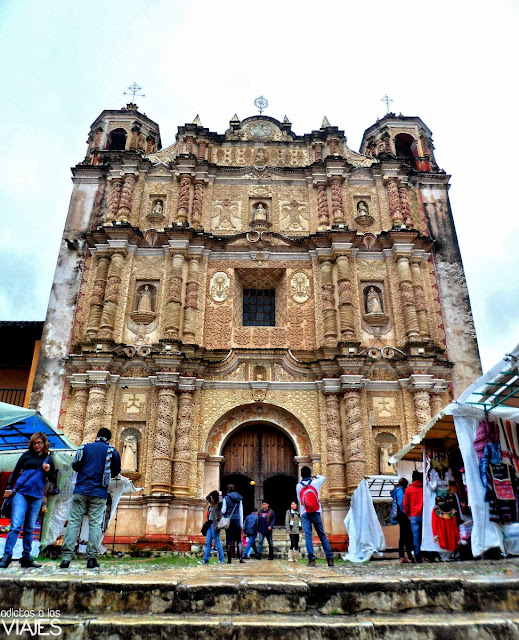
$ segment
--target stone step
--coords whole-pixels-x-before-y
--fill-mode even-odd
[[[123,614],[220,615],[233,614],[237,616],[254,614],[313,615],[333,616],[386,615],[413,613],[443,615],[447,613],[490,612],[496,615],[509,611],[519,611],[519,579],[456,578],[452,577],[396,578],[375,581],[372,577],[359,577],[342,575],[323,567],[310,577],[297,569],[281,574],[273,562],[255,562],[260,568],[251,564],[211,565],[184,575],[180,572],[165,571],[152,574],[92,576],[62,572],[51,576],[30,574],[14,580],[5,575],[0,576],[0,600],[2,609],[59,610],[62,616],[81,615]]]
[[[58,637],[62,640],[167,640],[264,640],[271,637],[280,640],[341,640],[345,639],[366,640],[515,640],[519,639],[519,611],[497,615],[493,613],[444,614],[367,616],[357,617],[337,615],[289,616],[276,614],[267,616],[250,614],[238,616],[228,615],[195,616],[157,615],[109,615],[69,617],[63,616],[54,620],[52,628],[49,620],[40,619],[38,630],[42,637]],[[1,625],[10,625],[12,621],[4,618]],[[11,628],[12,636],[22,635]],[[34,628],[35,622],[30,620],[28,624]]]

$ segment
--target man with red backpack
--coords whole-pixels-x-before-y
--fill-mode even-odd
[[[333,553],[323,527],[321,516],[322,510],[319,497],[319,491],[325,480],[325,476],[319,475],[312,476],[310,467],[304,466],[301,469],[301,481],[297,484],[296,491],[300,505],[300,509],[302,525],[305,535],[305,539],[308,558],[308,566],[315,567],[315,557],[312,539],[312,524],[320,540],[327,559],[328,566],[333,567],[334,563]]]

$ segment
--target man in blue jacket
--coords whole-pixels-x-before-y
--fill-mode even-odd
[[[116,477],[121,471],[121,462],[119,454],[115,448],[109,444],[112,435],[110,429],[102,428],[98,432],[95,442],[80,446],[76,452],[72,466],[74,470],[78,472],[73,498],[72,506],[62,548],[62,561],[60,565],[60,569],[68,569],[73,556],[77,539],[84,515],[89,515],[89,534],[87,550],[87,569],[100,568],[97,559],[102,538],[102,524],[107,502],[108,486],[112,477]]]
[[[275,515],[273,510],[269,506],[268,501],[264,500],[262,504],[262,509],[259,514],[259,524],[258,528],[259,534],[259,541],[257,549],[256,559],[261,559],[263,547],[264,539],[266,537],[268,542],[269,548],[268,560],[273,560],[273,555],[274,551],[273,544],[273,527],[275,523]]]
[[[256,555],[257,551],[255,543],[258,531],[258,508],[253,508],[251,513],[245,518],[244,525],[244,533],[248,538],[246,546],[243,553],[243,558],[248,558],[252,550]]]

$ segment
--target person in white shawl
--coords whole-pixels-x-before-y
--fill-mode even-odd
[[[386,543],[373,503],[366,480],[363,479],[353,494],[351,500],[351,505],[344,521],[349,537],[348,553],[344,554],[343,559],[352,562],[364,562],[370,559],[375,552],[382,557],[382,551],[386,549]]]

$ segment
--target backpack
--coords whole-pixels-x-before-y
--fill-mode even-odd
[[[318,512],[320,508],[319,495],[316,489],[310,484],[305,484],[300,492],[300,503],[304,506],[306,513],[311,513]]]

